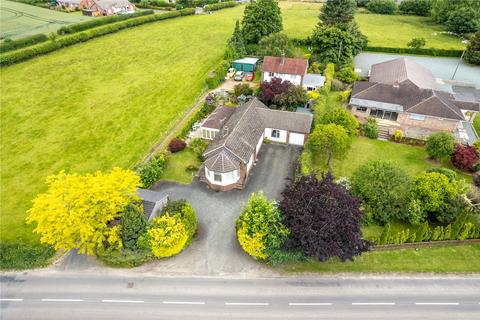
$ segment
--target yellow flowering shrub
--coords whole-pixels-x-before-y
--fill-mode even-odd
[[[185,226],[181,218],[176,215],[172,215],[165,214],[154,219],[151,226],[146,233],[149,240],[150,248],[154,256],[159,258],[172,256],[178,254],[183,249],[187,242],[189,237]]]
[[[250,237],[246,232],[246,228],[240,227],[237,231],[237,236],[239,243],[245,252],[251,256],[262,260],[267,258],[267,255],[264,253],[265,247],[263,242],[264,234],[260,233],[255,233]]]

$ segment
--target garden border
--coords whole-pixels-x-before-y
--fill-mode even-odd
[[[416,242],[411,243],[397,244],[379,245],[373,246],[371,251],[384,251],[400,249],[407,249],[421,247],[426,247],[449,246],[455,246],[471,244],[480,243],[480,239],[467,239],[465,240],[448,240],[438,241]]]

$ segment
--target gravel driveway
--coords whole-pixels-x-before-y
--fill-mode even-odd
[[[214,192],[196,180],[191,185],[181,185],[173,183],[161,183],[152,188],[158,191],[167,192],[172,200],[185,198],[192,204],[196,211],[199,221],[198,233],[190,247],[174,258],[154,262],[135,269],[135,271],[171,274],[200,275],[232,275],[241,276],[271,274],[271,270],[264,265],[253,260],[243,252],[237,241],[235,231],[235,222],[240,212],[243,203],[247,201],[251,193],[262,190],[268,199],[278,198],[285,185],[285,179],[293,173],[293,164],[299,153],[299,147],[284,145],[264,144],[260,152],[257,163],[250,175],[246,189],[226,192]]]

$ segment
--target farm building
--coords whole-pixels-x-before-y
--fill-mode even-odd
[[[242,58],[244,59],[240,59],[233,61],[232,66],[238,71],[250,72],[254,72],[255,70],[259,59],[255,58]]]

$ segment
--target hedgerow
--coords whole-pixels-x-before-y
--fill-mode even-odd
[[[427,55],[431,56],[454,57],[461,57],[463,50],[446,49],[426,48],[408,48],[386,47],[374,47],[368,46],[364,51],[377,52],[395,53],[408,54]]]
[[[215,11],[220,10],[225,8],[234,7],[237,5],[237,2],[233,1],[227,1],[229,2],[224,2],[206,5],[204,6],[204,10],[207,11]]]
[[[47,41],[48,37],[44,34],[37,34],[35,35],[29,36],[13,40],[9,39],[4,40],[0,45],[0,53],[2,53],[18,49],[36,44]]]

